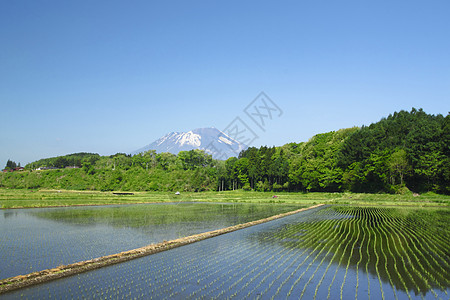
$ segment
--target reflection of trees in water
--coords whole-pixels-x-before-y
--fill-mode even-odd
[[[322,250],[319,262],[323,258],[335,265],[342,262],[339,273],[344,276],[348,262],[348,267],[361,272],[368,272],[376,278],[380,279],[383,283],[393,285],[396,289],[424,295],[432,289],[440,289],[445,290],[449,288],[449,277],[450,272],[449,263],[449,212],[441,210],[428,210],[358,207],[331,207],[320,211],[296,223],[286,224],[274,231],[259,234],[258,239],[263,243],[271,242],[290,248],[307,248],[315,251],[316,255]],[[271,235],[277,235],[275,239],[267,239]],[[333,254],[325,255],[328,251]]]
[[[17,211],[7,210],[9,211],[4,211],[3,213],[3,217],[6,219],[12,217],[17,216]]]
[[[87,207],[57,208],[35,210],[28,212],[37,217],[59,222],[80,225],[106,224],[111,226],[133,228],[145,230],[151,230],[152,226],[165,226],[173,224],[184,224],[188,226],[196,224],[216,222],[216,223],[232,225],[247,222],[277,214],[298,209],[300,206],[291,206],[271,204],[233,204],[221,203],[217,204],[195,203],[183,204],[185,203],[176,203],[172,204],[142,204],[123,206]]]

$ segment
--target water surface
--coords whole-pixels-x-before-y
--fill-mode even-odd
[[[137,248],[153,243],[159,242],[217,229],[266,217],[299,208],[296,206],[286,206],[274,204],[231,204],[221,203],[217,204],[205,203],[174,203],[170,204],[149,204],[48,208],[16,209],[0,210],[0,278],[5,278],[81,261],[95,258]]]

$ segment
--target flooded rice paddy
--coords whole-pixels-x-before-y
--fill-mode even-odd
[[[172,204],[149,204],[52,208],[44,208],[0,210],[0,279],[56,267],[62,265],[95,258],[141,247],[155,243],[222,228],[267,217],[300,208],[297,206],[263,205],[253,204],[217,204],[195,203],[174,203]]]
[[[204,298],[221,299],[231,298],[242,299],[286,299],[449,299],[449,285],[450,264],[449,209],[435,209],[389,208],[328,206],[311,210],[174,249],[127,262],[5,294],[5,298],[95,298],[188,299]]]

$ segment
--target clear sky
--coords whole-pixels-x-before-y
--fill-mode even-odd
[[[0,169],[10,159],[25,164],[41,158],[80,152],[94,152],[103,155],[133,151],[172,131],[186,131],[201,127],[225,128],[238,116],[252,128],[258,136],[252,145],[282,145],[286,143],[306,141],[315,134],[355,126],[368,125],[396,111],[422,107],[427,113],[446,115],[450,109],[450,0],[362,1],[110,1],[2,0],[0,4],[0,96],[1,118],[0,141]],[[264,132],[244,114],[244,109],[263,90],[284,113],[266,123]]]

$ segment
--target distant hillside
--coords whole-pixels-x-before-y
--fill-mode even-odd
[[[88,153],[80,152],[82,153],[77,153],[60,156],[49,158],[44,158],[26,165],[26,169],[35,169],[43,167],[54,168],[77,167],[82,167],[83,163],[88,162],[92,164],[96,162],[100,158],[99,154],[92,153]]]
[[[212,142],[227,145],[240,145],[219,134],[215,137],[207,132],[218,132],[214,129],[200,129],[185,133],[169,134],[148,148],[165,145],[166,149],[177,153],[149,151],[142,149],[135,156],[121,153],[109,156],[87,153],[79,153],[40,160],[26,166],[25,171],[0,173],[0,187],[11,188],[44,188],[86,190],[161,191],[191,191],[240,189],[262,191],[313,191],[339,192],[346,191],[376,193],[380,192],[395,193],[420,193],[429,191],[450,194],[450,115],[430,115],[421,110],[413,109],[409,112],[405,111],[397,112],[371,125],[340,130],[316,135],[306,142],[290,143],[280,147],[250,147],[240,152],[238,157],[233,156],[225,160],[213,159],[206,146],[204,150],[196,149]],[[39,167],[54,167],[58,170],[30,171]],[[77,166],[82,168],[63,168],[68,166]]]
[[[441,115],[431,115],[426,113],[421,109],[417,110],[413,108],[411,112],[403,111],[392,114],[376,123],[363,127],[348,138],[344,144],[337,158],[337,165],[344,171],[342,182],[347,188],[357,191],[371,191],[388,190],[393,187],[405,186],[414,191],[427,191],[432,190],[450,193],[450,113],[445,117]]]

